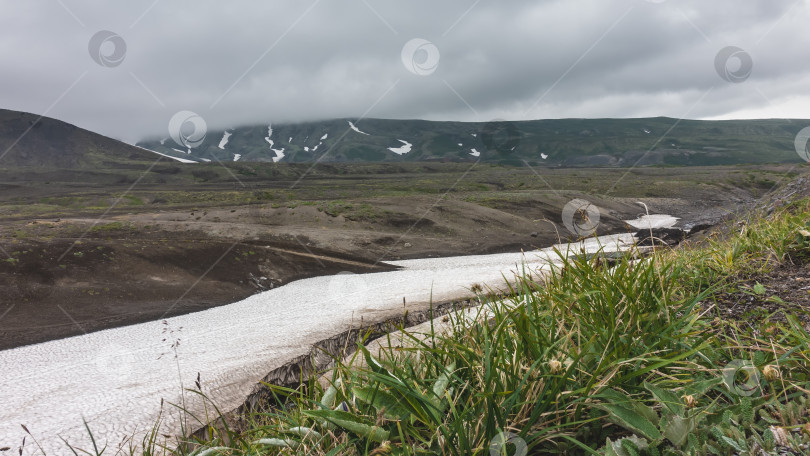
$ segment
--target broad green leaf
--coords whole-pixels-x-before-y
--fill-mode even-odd
[[[455,363],[452,363],[445,368],[443,373],[439,376],[433,386],[433,392],[435,396],[439,398],[443,398],[446,390],[449,383],[450,377],[455,367]]]
[[[335,383],[329,385],[322,398],[320,402],[322,409],[329,409],[333,408],[337,392],[337,387],[341,385],[341,380],[337,379]]]
[[[726,436],[721,436],[722,440],[734,448],[735,450],[739,452],[743,452],[744,448],[736,441]]]
[[[619,406],[611,404],[600,404],[596,406],[609,413],[609,419],[616,424],[649,440],[656,441],[663,437],[655,425],[638,413],[632,410]]]
[[[296,448],[300,445],[299,443],[289,439],[269,438],[263,438],[253,442],[253,445],[260,445],[271,446],[281,448]]]
[[[636,400],[621,392],[613,389],[607,389],[598,395],[607,399],[614,404],[634,411],[652,423],[658,422],[658,414],[650,407],[640,401]]]
[[[363,354],[367,364],[371,370],[377,374],[386,376],[394,380],[400,384],[404,384],[401,379],[400,379],[383,366],[379,361],[374,358],[365,346],[361,345],[359,347]]]
[[[298,435],[303,438],[307,439],[311,439],[318,440],[322,438],[322,435],[318,432],[312,429],[313,428],[298,426],[300,427],[294,427],[289,429],[288,432]]]
[[[685,419],[677,415],[673,415],[665,421],[662,427],[662,433],[664,437],[677,446],[681,447],[685,444],[690,433],[692,433],[695,429],[695,422],[694,418]]]
[[[441,411],[443,410],[442,403],[445,397],[452,373],[455,367],[455,363],[449,364],[435,382],[432,389],[434,395],[431,400],[435,407]]]
[[[709,390],[714,387],[719,385],[723,382],[721,377],[717,377],[712,379],[695,382],[684,387],[683,392],[686,395],[692,395],[696,397],[699,397],[703,395]]]
[[[359,399],[374,406],[379,411],[384,409],[386,418],[402,420],[407,420],[411,414],[406,402],[385,391],[378,388],[366,387],[357,387],[352,390],[354,395]]]
[[[377,442],[382,442],[388,439],[389,432],[377,426],[350,413],[336,410],[310,410],[302,412],[305,415],[314,418],[323,419],[328,421],[359,436],[364,437]]]
[[[654,397],[668,410],[673,414],[680,416],[684,416],[684,406],[679,396],[673,392],[649,383],[645,381],[644,387],[653,394]]]

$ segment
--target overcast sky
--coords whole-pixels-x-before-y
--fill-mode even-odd
[[[168,120],[181,109],[196,112],[213,128],[341,117],[412,118],[477,121],[577,117],[810,118],[810,2],[803,0],[606,0],[524,1],[484,0],[434,1],[325,0],[181,1],[0,0],[0,108],[26,111],[58,118],[131,143],[147,136],[167,136]]]

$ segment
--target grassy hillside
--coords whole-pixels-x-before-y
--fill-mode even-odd
[[[568,119],[509,122],[440,122],[417,120],[364,119],[350,125],[351,119],[340,119],[288,124],[246,126],[225,131],[209,130],[202,144],[192,149],[181,146],[169,137],[142,141],[137,146],[178,158],[200,162],[340,163],[467,162],[481,161],[494,164],[524,166],[563,167],[698,166],[769,163],[799,163],[800,159],[794,148],[794,136],[809,122],[800,120],[778,120],[694,121],[660,117],[636,119]],[[149,152],[54,119],[0,109],[0,168],[97,169],[125,169],[144,162],[152,163],[157,157]]]
[[[0,169],[18,167],[57,169],[76,169],[121,168],[146,161],[154,161],[158,155],[52,118],[42,117],[32,114],[0,109]]]
[[[273,125],[271,135],[267,124],[230,129],[227,143],[222,146],[225,131],[209,131],[202,145],[191,149],[179,146],[170,138],[142,141],[139,146],[171,155],[199,161],[211,160],[229,162],[236,158],[240,161],[331,162],[476,161],[522,165],[524,159],[533,165],[550,166],[713,165],[727,164],[799,162],[793,143],[796,134],[808,122],[793,120],[679,121],[670,117],[633,119],[572,119],[477,123],[403,120],[363,119],[354,126],[361,132],[352,129],[347,119]],[[410,152],[399,154],[391,150],[404,146],[402,140],[412,144]]]
[[[547,278],[524,276],[504,299],[474,287],[483,310],[478,319],[448,317],[449,332],[417,337],[373,354],[362,348],[358,353],[368,367],[358,367],[354,361],[339,364],[330,374],[331,386],[325,389],[315,380],[296,390],[276,388],[278,402],[286,406],[244,417],[241,426],[211,428],[208,440],[194,454],[489,454],[491,448],[509,455],[524,447],[532,454],[676,455],[807,454],[810,433],[810,337],[807,314],[806,265],[810,264],[810,201],[805,199],[779,208],[769,216],[754,216],[733,224],[698,243],[676,250],[658,250],[642,262],[629,255],[609,264],[600,258],[568,260]],[[773,280],[787,271],[799,284],[786,287]],[[160,454],[154,434],[144,440],[152,454]],[[167,453],[186,454],[183,447]]]

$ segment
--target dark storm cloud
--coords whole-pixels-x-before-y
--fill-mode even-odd
[[[68,0],[16,2],[4,1],[0,42],[2,108],[46,114],[131,142],[150,135],[165,135],[168,121],[179,110],[197,111],[212,127],[342,117],[428,118],[488,121],[493,118],[681,116],[693,118],[734,117],[809,117],[810,62],[805,57],[810,38],[805,26],[810,18],[810,6],[804,1],[609,0],[407,2],[363,0],[331,1],[173,1],[113,2]],[[732,45],[743,48],[755,63],[749,79],[737,84],[724,81],[716,72],[714,60],[720,49]],[[440,51],[436,71],[422,76],[410,73],[399,58],[404,44],[415,37],[429,40]],[[124,61],[98,65],[87,50],[92,37],[103,29],[119,34],[127,45]],[[108,42],[100,55],[110,53]]]

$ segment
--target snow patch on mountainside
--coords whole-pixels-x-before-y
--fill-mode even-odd
[[[481,153],[474,148],[472,148],[470,154],[471,155],[475,157],[479,157]]]
[[[235,154],[234,155],[233,160],[234,162],[238,161],[241,157],[241,154],[237,154],[239,153]]]
[[[227,144],[232,133],[230,132],[225,131],[221,140],[218,146],[221,150],[224,150]]]
[[[348,121],[348,123],[351,129],[358,133],[365,135],[369,135],[369,134],[360,130],[350,121]]]
[[[277,149],[274,148],[274,142],[271,138],[273,131],[272,126],[268,125],[268,136],[263,139],[269,144],[270,150],[276,154],[276,156],[272,158],[273,162],[277,162],[284,158],[285,156],[284,152],[285,148]],[[290,137],[288,142],[292,141],[292,137]]]
[[[138,146],[134,146],[143,150],[157,154],[174,160],[183,163],[199,163],[195,161],[172,156],[148,149]],[[186,152],[184,152],[176,149],[172,149],[177,151],[179,152],[184,153]]]
[[[412,144],[404,140],[399,139],[397,140],[404,144],[401,146],[396,148],[394,147],[390,147],[387,149],[399,155],[403,155],[411,151],[412,145]]]
[[[273,131],[272,126],[269,125],[268,128],[268,133],[266,137],[264,139],[269,143],[271,148],[274,144],[274,141],[271,139]]]

